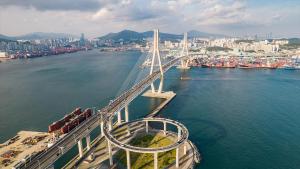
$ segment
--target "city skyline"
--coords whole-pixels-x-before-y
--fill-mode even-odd
[[[231,36],[259,35],[264,37],[266,33],[271,33],[276,37],[300,37],[300,33],[298,30],[300,23],[299,19],[300,13],[299,9],[300,2],[295,0],[288,0],[283,2],[278,0],[260,2],[256,0],[198,0],[160,1],[156,0],[148,1],[112,0],[114,1],[93,0],[59,1],[41,1],[31,0],[27,1],[11,0],[4,0],[0,2],[0,16],[1,20],[0,33],[5,35],[14,36],[21,35],[33,32],[48,32],[78,34],[84,32],[88,38],[98,37],[110,32],[117,32],[126,29],[134,30],[139,32],[151,30],[158,27],[162,32],[175,33],[177,34],[191,30],[195,30],[212,33],[219,33]]]

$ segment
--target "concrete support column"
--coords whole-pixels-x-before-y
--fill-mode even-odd
[[[148,125],[148,121],[145,121],[146,125],[145,123],[146,129],[146,133],[148,133],[148,127],[149,129]]]
[[[119,111],[118,114],[118,124],[121,124],[122,119],[121,115],[121,111]]]
[[[91,146],[91,141],[90,136],[89,134],[86,138],[87,148],[87,150],[90,150]]]
[[[108,128],[109,126],[109,131],[113,130],[112,129],[112,120],[109,120],[109,124]]]
[[[125,107],[125,122],[128,122],[129,120],[129,110],[127,109],[129,109],[127,104]]]
[[[151,92],[154,93],[155,93],[155,90],[154,85],[155,84],[151,83]]]
[[[158,93],[162,93],[163,84],[164,80],[164,78],[163,73],[160,78],[160,82],[159,86]]]
[[[185,142],[184,145],[184,155],[188,154],[187,153],[187,142]]]
[[[130,156],[130,151],[128,150],[126,150],[127,164],[127,169],[131,169],[131,165]]]
[[[176,168],[179,168],[179,148],[176,148]]]
[[[112,153],[112,148],[111,144],[107,139],[108,150],[109,162],[110,166],[114,165],[113,164]]]
[[[83,155],[83,149],[82,144],[82,140],[80,140],[78,141],[78,145],[79,157],[81,158]]]
[[[178,142],[180,140],[181,136],[181,130],[182,129],[178,128]]]
[[[167,124],[164,120],[163,124],[164,126],[164,135],[166,135],[167,129]]]
[[[101,132],[101,136],[104,136],[103,121],[101,121],[100,126]]]
[[[158,153],[156,153],[158,152],[154,153],[154,169],[158,169]]]
[[[179,168],[179,148],[176,148],[176,168]],[[181,130],[178,126],[177,130],[178,128],[178,142],[180,140],[181,136]]]

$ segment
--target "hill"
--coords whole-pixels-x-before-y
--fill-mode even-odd
[[[8,42],[12,41],[16,41],[11,37],[0,34],[0,41]]]
[[[62,33],[49,33],[39,32],[36,32],[32,33],[19,36],[9,36],[1,35],[0,33],[0,39],[7,40],[14,40],[12,41],[21,40],[33,40],[50,39],[63,38],[67,38],[71,37],[75,38],[76,36],[68,34]]]
[[[101,37],[99,37],[99,39],[104,40],[122,41],[140,41],[144,40],[148,38],[152,38],[153,36],[153,31],[141,32],[141,33],[129,30],[123,30],[123,31],[116,33],[110,33]],[[178,35],[165,33],[160,33],[160,39],[163,40],[177,40],[182,38],[182,35]]]
[[[153,36],[153,31],[149,31],[143,32],[140,33],[135,31],[129,30],[124,30],[117,33],[110,33],[106,35],[99,37],[98,38],[102,40],[124,41],[140,41],[144,40],[148,38],[152,38]],[[188,38],[196,38],[194,37],[201,38],[210,38],[225,37],[225,35],[215,34],[201,32],[193,30],[188,32]],[[180,40],[184,37],[183,36],[182,34],[176,34],[166,33],[160,32],[160,39],[163,41],[167,40],[174,41]]]

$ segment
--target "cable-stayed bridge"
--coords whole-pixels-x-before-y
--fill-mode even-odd
[[[187,36],[185,33],[184,44],[184,48],[180,55],[167,62],[162,64],[158,46],[159,42],[159,34],[158,30],[154,30],[152,55],[149,75],[148,75],[130,88],[126,90],[120,95],[111,101],[108,105],[94,113],[92,116],[78,126],[78,127],[71,131],[49,148],[35,157],[29,162],[20,167],[23,168],[43,168],[41,169],[52,167],[55,161],[77,144],[79,152],[79,157],[82,158],[84,153],[82,145],[82,141],[85,137],[87,145],[87,150],[91,149],[91,144],[90,133],[96,128],[100,126],[101,130],[101,136],[107,140],[108,144],[109,161],[110,165],[113,165],[112,152],[112,144],[121,149],[125,149],[126,144],[116,144],[120,142],[114,140],[114,136],[112,136],[113,126],[113,119],[117,114],[118,120],[116,125],[123,125],[123,126],[130,123],[129,118],[129,112],[128,107],[130,103],[147,89],[150,87],[149,93],[155,97],[160,95],[164,95],[163,88],[163,84],[165,73],[172,67],[180,64],[179,69],[189,69],[187,62],[189,56],[187,46]],[[184,150],[186,154],[186,147],[188,143],[187,139],[188,135],[187,129],[182,125],[174,121],[166,119],[158,119],[151,117],[152,118],[141,120],[141,122],[145,122],[147,133],[148,131],[148,121],[160,121],[165,125],[164,132],[166,132],[166,123],[177,126],[178,130],[178,142],[171,148],[176,149],[176,168],[179,168],[179,146],[184,145]],[[149,153],[154,153],[154,168],[157,168],[157,152],[162,152],[162,150],[171,150],[162,148],[156,152],[155,150],[149,152],[145,149],[136,150],[139,148],[131,149],[129,145],[126,150],[127,158],[127,168],[130,168],[130,160],[129,151],[133,151]],[[122,124],[121,112],[125,108],[125,123]],[[159,85],[157,89],[154,87],[154,82],[160,79]],[[158,63],[157,70],[155,68],[155,63]]]

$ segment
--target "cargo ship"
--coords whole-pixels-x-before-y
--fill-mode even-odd
[[[242,63],[238,65],[238,68],[244,69],[248,69],[253,68],[248,64]]]
[[[92,110],[88,108],[89,109],[86,109],[82,112],[81,108],[76,108],[74,111],[69,114],[68,114],[61,119],[55,122],[48,126],[48,132],[51,133],[62,134],[66,134],[88,118],[92,115]]]
[[[201,67],[204,68],[212,68],[212,64],[202,64]]]
[[[231,62],[220,62],[216,63],[213,67],[218,68],[236,68],[236,64]]]
[[[284,65],[284,67],[283,68],[287,70],[300,70],[300,65]]]

